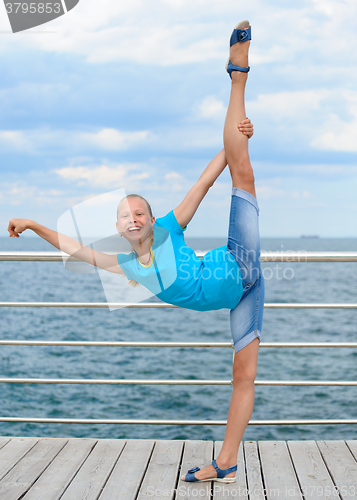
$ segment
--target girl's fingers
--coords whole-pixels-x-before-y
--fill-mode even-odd
[[[249,138],[252,137],[253,133],[254,133],[253,126],[250,119],[248,118],[243,119],[238,126],[238,130],[240,131]]]
[[[245,121],[241,122],[238,126],[238,128],[244,128],[248,129],[253,128],[253,124],[252,124],[249,119],[249,121]]]

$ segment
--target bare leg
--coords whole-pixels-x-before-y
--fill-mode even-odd
[[[226,469],[231,466],[236,464],[238,451],[244,432],[253,412],[255,394],[254,381],[256,376],[259,344],[259,339],[255,338],[252,342],[235,354],[233,366],[233,390],[229,410],[226,431],[224,441],[220,454],[216,461],[218,466],[222,469]],[[234,477],[235,473],[226,475],[226,477]]]
[[[224,147],[228,164],[232,178],[233,186],[247,191],[256,196],[253,170],[250,162],[248,150],[248,138],[243,133],[239,131],[238,126],[246,117],[245,105],[244,100],[245,87],[248,75],[245,73],[237,71],[232,71],[232,78],[231,93],[224,129]],[[248,67],[248,54],[250,41],[242,43],[238,43],[232,46],[230,52],[230,58],[233,64],[239,66]]]
[[[236,464],[239,446],[248,423],[253,412],[255,393],[254,382],[256,375],[259,344],[259,339],[257,338],[235,354],[233,366],[233,390],[229,410],[224,442],[220,453],[216,460],[217,465],[220,469],[224,470]],[[195,473],[196,479],[204,479],[214,477],[217,475],[214,468],[211,464]],[[225,477],[234,477],[236,473],[232,472]]]

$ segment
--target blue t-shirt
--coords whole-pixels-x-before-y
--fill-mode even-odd
[[[161,300],[165,302],[185,308],[201,311],[215,310],[225,308],[234,309],[240,301],[243,291],[241,274],[237,262],[227,249],[227,245],[215,249],[205,254],[201,261],[192,249],[187,246],[184,240],[184,231],[177,221],[173,210],[164,217],[156,219],[153,229],[154,239],[152,247],[154,258],[149,266],[145,266],[140,263],[135,252],[128,254],[117,254],[117,261],[128,279],[132,279],[143,285]]]

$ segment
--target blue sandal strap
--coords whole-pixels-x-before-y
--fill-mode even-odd
[[[237,471],[237,465],[232,466],[225,470],[220,469],[217,465],[215,460],[213,460],[212,463],[217,472],[217,478],[223,478],[229,473]]]
[[[250,28],[242,29],[234,29],[231,36],[230,42],[230,46],[231,46],[237,43],[242,43],[248,40],[251,40],[251,26],[248,27]]]
[[[237,66],[233,65],[229,59],[229,62],[227,66],[227,71],[231,77],[232,70],[233,71],[238,71],[242,72],[247,73],[250,71],[250,67],[248,65],[248,68]]]

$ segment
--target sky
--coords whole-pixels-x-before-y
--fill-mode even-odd
[[[8,221],[13,218],[27,218],[54,229],[67,211],[86,201],[114,192],[139,193],[148,199],[157,218],[163,216],[179,204],[209,162],[223,146],[223,128],[231,81],[225,69],[232,29],[241,19],[249,19],[252,27],[249,74],[246,92],[246,111],[256,131],[249,144],[260,211],[260,233],[262,237],[298,237],[303,234],[317,234],[323,237],[357,237],[357,32],[355,28],[357,5],[356,0],[252,0],[245,2],[233,0],[81,0],[75,8],[53,21],[24,32],[12,34],[4,5],[0,5],[0,236],[7,236]],[[227,236],[231,189],[228,167],[208,193],[186,231],[187,236]],[[113,234],[115,230],[115,217],[113,213]]]

